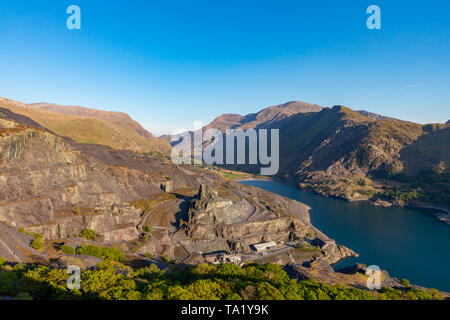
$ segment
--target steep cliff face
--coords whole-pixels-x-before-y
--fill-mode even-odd
[[[0,221],[4,221],[13,226],[29,231],[42,233],[48,238],[59,238],[78,234],[84,229],[91,229],[101,234],[106,241],[130,240],[138,236],[136,226],[139,222],[141,211],[127,205],[128,201],[144,198],[162,191],[160,186],[170,174],[174,187],[197,186],[202,182],[214,182],[221,178],[207,172],[201,172],[191,168],[179,168],[168,164],[164,165],[147,157],[139,156],[131,152],[119,151],[103,146],[80,145],[68,139],[60,137],[45,129],[30,126],[31,120],[21,123],[21,116],[0,112],[1,125],[0,132]]]
[[[243,197],[241,201],[235,203],[219,197],[211,187],[202,185],[197,196],[191,201],[187,223],[182,226],[190,240],[208,243],[226,241],[229,250],[246,253],[251,252],[251,245],[259,242],[280,241],[292,241],[304,238],[308,234],[314,234],[313,227],[289,212],[285,212],[280,209],[276,215],[275,210],[264,205],[260,206],[251,198],[245,198],[251,191],[242,192],[238,195]],[[281,208],[286,200],[273,195],[269,204],[275,208]],[[259,200],[263,199],[262,193],[258,190]]]

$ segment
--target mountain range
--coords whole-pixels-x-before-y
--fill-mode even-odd
[[[6,108],[15,113],[28,117],[44,127],[59,135],[70,138],[79,143],[106,145],[118,150],[129,150],[142,153],[149,152],[155,152],[166,153],[170,152],[171,147],[167,142],[154,136],[146,130],[137,122],[131,119],[129,115],[119,112],[112,112],[75,106],[62,106],[53,104],[43,103],[24,104],[19,102],[3,98],[0,98],[0,107]]]
[[[448,204],[450,200],[447,181],[450,150],[447,146],[450,139],[450,124],[432,124],[424,125],[392,118],[362,110],[357,111],[341,106],[337,106],[330,108],[297,101],[291,102],[269,107],[248,115],[230,114],[222,114],[202,129],[215,128],[224,132],[228,129],[280,129],[280,169],[277,177],[295,184],[299,187],[323,194],[353,200],[368,199],[391,190],[385,190],[385,179],[393,181],[403,191],[410,192],[415,184],[421,191],[421,200]],[[167,156],[171,149],[169,135],[156,137],[147,131],[125,113],[104,111],[75,106],[63,106],[46,103],[25,104],[0,97],[0,106],[18,116],[23,116],[22,121],[33,121],[35,126],[39,126],[57,135],[69,138],[82,145],[101,145],[108,146],[116,150],[127,150],[140,153],[155,153]],[[231,168],[256,173],[259,167],[241,165]],[[432,174],[440,170],[440,177],[433,177],[444,184],[426,184]],[[393,198],[403,198],[401,192]]]
[[[233,181],[235,175],[241,177],[245,175],[214,166],[175,165],[169,159],[170,144],[163,139],[154,137],[126,114],[107,112],[79,107],[68,107],[42,103],[27,105],[0,97],[0,273],[5,271],[1,264],[23,263],[66,274],[66,267],[75,265],[103,274],[102,261],[117,260],[133,266],[152,266],[141,270],[152,273],[156,266],[178,272],[178,264],[196,266],[203,272],[213,264],[235,264],[240,265],[271,262],[285,266],[294,281],[312,278],[331,285],[344,284],[351,288],[365,288],[365,266],[357,265],[345,271],[335,271],[331,265],[345,258],[358,257],[357,253],[329,238],[311,224],[309,206],[277,194]],[[338,106],[330,108],[299,102],[290,102],[244,116],[233,114],[221,115],[205,128],[233,129],[280,129],[280,172],[276,178],[319,193],[354,200],[370,199],[373,203],[386,205],[387,201],[410,204],[411,200],[448,204],[449,186],[449,124],[422,125]],[[393,288],[404,288],[404,284],[384,271],[384,285]],[[242,166],[236,169],[250,171],[256,168]],[[16,296],[17,292],[8,289],[7,296]],[[274,273],[263,273],[270,279]]]
[[[369,199],[378,194],[386,193],[384,187],[386,179],[395,180],[396,185],[408,194],[416,184],[422,191],[420,199],[448,204],[450,200],[450,192],[447,178],[450,159],[450,149],[448,145],[450,138],[450,124],[432,124],[424,125],[392,118],[365,111],[357,111],[341,106],[325,107],[294,101],[264,109],[262,111],[244,116],[236,114],[222,114],[202,129],[215,128],[224,132],[228,129],[280,129],[280,163],[279,178],[294,183],[299,187],[315,191],[324,195],[330,195],[351,200]],[[240,165],[231,167],[235,169],[257,173],[259,167]],[[441,170],[440,176],[433,177],[444,184],[429,184],[430,176],[437,170]],[[396,198],[401,199],[404,195],[400,192]],[[443,188],[432,189],[438,185]]]

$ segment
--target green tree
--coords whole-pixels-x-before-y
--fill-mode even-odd
[[[31,244],[31,247],[37,250],[41,250],[43,248],[44,244],[44,238],[42,234],[35,234],[34,237],[34,239]]]
[[[63,245],[59,248],[66,254],[71,255],[75,255],[76,253],[76,252],[75,248],[72,247],[67,245]]]

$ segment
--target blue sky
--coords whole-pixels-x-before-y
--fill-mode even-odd
[[[69,1],[1,0],[0,5],[0,96],[25,102],[50,102],[126,112],[155,134],[169,133],[178,128],[191,129],[194,119],[208,123],[221,113],[251,113],[271,105],[297,100],[328,106],[340,104],[356,109],[361,109],[422,123],[444,122],[450,118],[450,0],[408,1],[356,1],[281,1],[247,0],[207,1],[125,1],[73,0]],[[81,9],[82,30],[67,30],[66,25],[66,7],[76,3]],[[375,4],[381,8],[381,30],[370,30],[366,28],[367,6]]]

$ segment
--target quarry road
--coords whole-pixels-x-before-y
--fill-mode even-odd
[[[244,220],[239,222],[240,223],[249,221],[255,214],[257,212],[257,208],[254,204],[238,191],[233,191],[235,194],[241,198],[241,201],[240,201],[234,205],[241,207],[239,208],[242,208],[242,212],[245,212],[247,216]]]
[[[138,227],[139,229],[144,227],[147,223],[149,216],[155,211],[161,207],[163,207],[166,203],[168,201],[166,201],[162,203],[157,205],[151,209],[146,213],[144,215],[142,218],[141,222]]]

